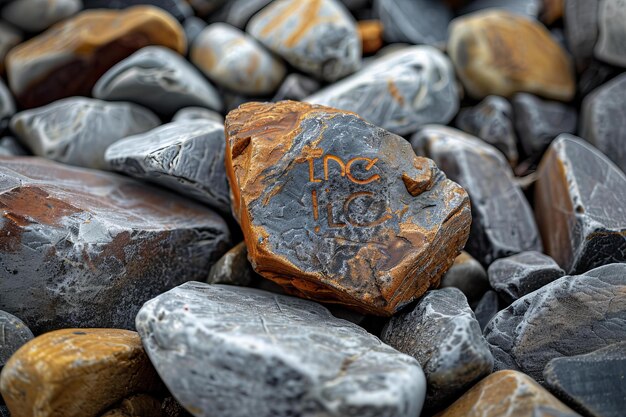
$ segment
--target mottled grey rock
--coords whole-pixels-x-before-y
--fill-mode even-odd
[[[203,71],[205,75],[219,85],[239,93],[253,95],[271,94],[278,88],[286,73],[286,66],[268,51],[253,38],[233,26],[223,23],[214,23],[205,28],[192,45],[190,56],[192,62]]]
[[[57,101],[45,106],[20,112],[11,119],[11,128],[19,138],[34,154],[68,164],[97,168],[105,168],[104,154],[107,147],[113,143],[127,136],[147,131],[159,125],[159,119],[149,110],[131,103],[114,103],[82,97],[72,97]]]
[[[520,253],[509,257],[499,259],[495,261],[489,266],[488,273],[490,284],[507,303],[511,303],[527,294],[532,292],[565,275],[565,273],[551,257],[538,252],[529,251]]]
[[[481,329],[484,329],[488,323],[498,312],[500,310],[499,305],[499,299],[498,294],[494,291],[487,291],[479,301],[474,309],[474,313],[477,320],[479,324]]]
[[[442,53],[431,46],[412,46],[385,54],[352,76],[331,85],[306,99],[308,102],[325,105],[354,112],[370,122],[400,135],[412,133],[424,124],[435,123],[447,124],[455,115],[459,107],[459,96],[452,62]]]
[[[77,13],[83,8],[83,4],[82,0],[20,0],[10,2],[8,5],[2,8],[2,18],[20,29],[27,32],[39,32],[44,30],[56,23]]]
[[[194,202],[128,178],[105,172],[73,167],[34,157],[3,158],[0,165],[0,309],[20,317],[36,334],[55,329],[71,327],[132,328],[133,318],[145,301],[185,281],[204,279],[210,266],[228,249],[230,237],[227,225],[215,212]]]
[[[484,330],[485,337],[490,344],[495,361],[495,370],[514,369],[527,374],[539,382],[543,382],[543,369],[549,361],[555,358],[583,354],[626,339],[626,264],[611,264],[594,269],[582,275],[565,276],[521,298],[495,316]]]
[[[337,0],[315,0],[311,1],[291,0],[280,0],[270,4],[252,18],[247,26],[247,31],[272,51],[279,55],[296,68],[325,81],[335,81],[358,70],[361,64],[361,42],[357,30],[356,22],[342,3]]]
[[[626,342],[614,344],[587,354],[568,357],[555,358],[550,361],[542,373],[547,387],[565,402],[585,415],[595,417],[622,417],[626,406],[626,346]]]
[[[0,72],[2,72],[4,68],[4,63],[5,57],[9,50],[22,41],[22,37],[21,33],[11,26],[0,20]]]
[[[411,143],[417,154],[430,157],[453,180],[463,186],[470,196],[473,218],[469,240],[465,249],[484,265],[488,265],[496,259],[525,251],[534,250],[541,251],[542,246],[531,208],[520,188],[515,182],[510,166],[500,151],[483,141],[465,133],[448,127],[432,125],[424,127],[412,137]]]
[[[443,47],[447,41],[447,32],[448,26],[454,15],[451,9],[442,0],[375,0],[374,7],[383,25],[383,35],[385,40],[390,43],[398,42],[416,44],[425,44]]]
[[[230,213],[229,189],[224,164],[224,154],[225,144],[223,124],[208,120],[191,120],[174,122],[160,126],[145,133],[127,137],[111,145],[106,151],[105,159],[109,167],[134,177],[148,180],[176,191],[181,194],[199,200],[224,213]]]
[[[513,112],[512,107],[508,100],[502,97],[496,96],[488,96],[477,105],[473,107],[462,109],[457,116],[455,123],[458,128],[464,131],[480,138],[492,145],[501,151],[512,165],[516,165],[518,160],[517,142],[513,122]]]
[[[14,101],[12,96],[9,90],[0,77],[0,134],[2,134],[8,126],[10,119],[15,113],[16,110]]]
[[[2,137],[0,140],[0,156],[23,156],[28,155],[28,153],[15,138],[11,137]]]
[[[34,336],[30,329],[25,325],[23,321],[11,314],[4,311],[0,310],[0,372],[9,359],[19,348],[30,340],[34,338]],[[0,396],[0,398],[0,404],[2,401]]]
[[[273,1],[274,0],[228,0],[220,9],[210,16],[210,22],[224,22],[243,30],[246,26],[252,17]]]
[[[463,252],[457,256],[453,264],[443,277],[440,285],[442,288],[453,287],[460,289],[471,304],[479,300],[484,293],[490,289],[487,273],[484,268],[479,262],[466,252]]]
[[[536,157],[542,154],[554,138],[563,133],[575,133],[577,128],[577,114],[574,108],[560,102],[544,100],[536,96],[525,93],[518,93],[513,97],[512,102],[514,114],[515,126],[521,146],[527,156]]]
[[[206,282],[210,284],[224,284],[244,286],[249,286],[256,275],[252,267],[247,258],[247,248],[244,241],[232,248],[221,257],[211,268]]]
[[[95,85],[92,93],[94,97],[105,100],[113,100],[130,101],[144,106],[160,114],[171,115],[182,108],[192,106],[206,107],[215,110],[219,110],[223,107],[219,95],[212,85],[206,80],[198,70],[177,53],[168,48],[157,46],[150,46],[141,49],[108,70],[98,81]]]
[[[626,67],[626,23],[626,0],[604,0],[599,3],[598,18],[598,23],[599,37],[594,49],[594,53],[595,57],[605,62],[622,67]]]
[[[592,59],[596,42],[598,38],[598,22],[599,0],[568,0],[564,2],[563,15],[565,34],[569,50],[573,56],[579,71],[587,67]]]
[[[291,100],[300,101],[304,101],[306,98],[320,89],[320,83],[312,78],[296,73],[292,73],[287,75],[272,100],[272,101]]]
[[[422,370],[415,359],[397,352],[358,326],[346,321],[334,318],[325,308],[313,302],[242,287],[187,283],[161,295],[146,303],[137,316],[136,326],[150,359],[174,396],[197,417],[275,417],[298,416],[340,417],[418,416],[421,409],[426,387]]]
[[[493,359],[478,323],[463,294],[455,288],[428,291],[412,310],[392,317],[383,330],[381,340],[402,352],[414,356],[423,367],[428,386],[425,405],[429,409],[442,407],[453,400],[479,380],[491,373],[493,366]]]
[[[626,261],[626,176],[603,154],[584,141],[571,135],[562,134],[552,144],[544,156],[538,168],[538,178],[535,184],[535,213],[547,253],[568,273],[579,274],[601,265]]]
[[[465,6],[460,9],[459,14],[467,14],[486,9],[497,8],[504,9],[511,12],[537,18],[542,8],[543,4],[542,0],[472,0]]]
[[[193,11],[186,0],[82,0],[86,9],[99,9],[103,8],[108,9],[123,9],[134,6],[144,4],[150,5],[164,9],[180,21],[182,21],[193,14]]]
[[[172,117],[172,122],[182,121],[197,120],[208,120],[213,121],[224,124],[224,118],[221,114],[211,110],[201,107],[188,107],[180,110]]]
[[[206,28],[207,24],[204,20],[196,16],[190,16],[183,21],[183,27],[187,41],[187,45],[193,45],[195,40],[202,31]]]

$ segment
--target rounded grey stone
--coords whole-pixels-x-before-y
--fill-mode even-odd
[[[174,17],[180,21],[182,21],[193,14],[193,10],[189,5],[186,0],[83,0],[86,9],[123,9],[138,5],[150,5],[161,8],[169,13]]]
[[[23,321],[11,314],[4,311],[0,310],[0,371],[14,353],[23,345],[34,338],[33,334]]]
[[[16,139],[12,137],[2,137],[0,140],[0,156],[24,156],[29,154]]]
[[[171,122],[194,120],[208,120],[217,122],[223,124],[224,122],[224,118],[221,114],[211,110],[201,107],[189,107],[179,110],[173,117]]]
[[[6,54],[15,46],[21,42],[23,37],[21,33],[11,26],[0,20],[0,69],[2,69]]]
[[[474,303],[480,299],[484,293],[490,289],[487,273],[484,268],[479,262],[466,252],[462,252],[455,260],[453,264],[443,277],[440,286],[443,288],[452,287],[459,288],[467,298],[470,304]]]
[[[8,5],[2,8],[2,18],[22,30],[28,32],[39,32],[44,30],[56,23],[73,15],[82,10],[83,6],[82,0],[20,0],[10,2]]]
[[[276,102],[284,100],[304,101],[306,98],[320,89],[320,83],[314,79],[308,77],[297,73],[292,73],[287,75],[272,100],[272,101]]]
[[[227,23],[242,30],[245,29],[251,18],[274,0],[227,0],[223,6],[209,17],[209,22],[222,22]],[[201,1],[213,1],[211,0],[199,0]]]
[[[205,21],[200,18],[196,16],[190,16],[183,21],[183,27],[187,41],[187,45],[192,45],[200,33],[205,29],[207,25]]]
[[[594,53],[595,57],[605,62],[622,67],[626,67],[626,0],[604,0],[599,3],[598,20],[599,37],[594,49]]]
[[[16,109],[14,100],[9,90],[0,77],[0,135],[4,132],[8,125],[11,117],[15,114]]]
[[[507,11],[528,16],[536,19],[542,10],[543,4],[542,0],[472,0],[465,6],[460,9],[459,13],[461,15],[475,12],[486,9],[490,9],[497,8],[507,10]]]
[[[586,68],[589,64],[593,57],[594,50],[598,37],[598,16],[600,0],[568,0],[564,2],[563,11],[563,16],[565,35],[569,49],[574,59],[579,70]]]
[[[247,249],[245,242],[241,242],[232,248],[221,257],[211,268],[206,282],[210,284],[223,284],[245,286],[249,286],[256,274],[247,258]]]
[[[487,291],[480,300],[477,304],[474,309],[475,317],[479,324],[481,329],[484,329],[489,322],[498,312],[500,310],[499,305],[499,297],[495,291]]]

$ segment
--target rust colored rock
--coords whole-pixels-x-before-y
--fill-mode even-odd
[[[226,166],[231,188],[233,211],[242,226],[250,260],[257,273],[283,286],[290,294],[325,302],[343,304],[359,311],[388,317],[429,289],[436,286],[467,240],[471,220],[468,195],[462,188],[446,178],[430,159],[415,156],[408,142],[400,137],[368,123],[352,113],[327,107],[296,102],[285,101],[277,103],[245,103],[226,117]]]
[[[143,349],[140,337],[136,332],[116,329],[63,329],[39,336],[19,349],[6,365],[0,378],[0,391],[13,417],[98,417],[109,408],[125,398],[137,393],[156,392],[162,390],[162,384]]]
[[[378,51],[383,45],[383,24],[378,20],[365,20],[357,22],[357,29],[361,40],[362,50],[363,54],[372,54]]]
[[[82,12],[74,17],[55,25],[43,33],[12,49],[6,57],[6,66],[10,87],[22,107],[29,108],[41,106],[61,98],[78,95],[88,96],[97,80],[112,66],[144,46],[153,45],[162,45],[184,54],[186,50],[186,41],[183,29],[173,17],[159,8],[148,6],[138,6],[123,10],[90,10]]]

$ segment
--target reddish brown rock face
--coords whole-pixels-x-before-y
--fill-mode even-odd
[[[462,188],[446,178],[431,160],[416,156],[406,140],[368,123],[354,114],[327,107],[285,101],[277,103],[246,103],[228,115],[226,121],[226,165],[232,192],[233,211],[242,226],[251,262],[257,272],[283,286],[289,293],[325,302],[341,303],[360,311],[380,315],[390,315],[439,283],[440,277],[448,268],[467,240],[471,220],[468,196]]]

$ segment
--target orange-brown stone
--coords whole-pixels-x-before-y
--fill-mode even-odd
[[[542,5],[542,10],[540,16],[541,21],[548,25],[549,25],[560,19],[563,15],[564,5],[564,0],[543,0]]]
[[[362,50],[364,54],[371,54],[377,52],[383,45],[383,24],[378,20],[364,20],[357,23],[357,28],[362,44]]]

